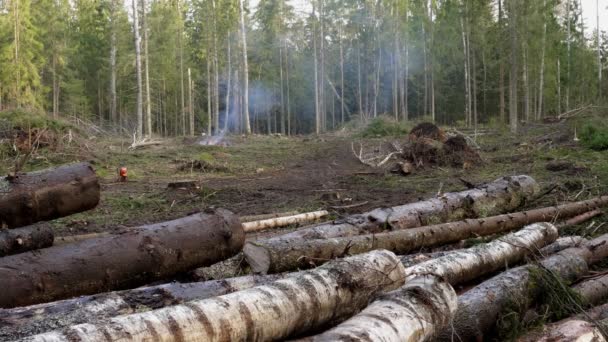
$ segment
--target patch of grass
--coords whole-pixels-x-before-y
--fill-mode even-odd
[[[598,121],[589,122],[584,125],[582,130],[580,134],[580,138],[583,145],[588,148],[594,150],[599,151],[608,150],[608,125],[604,122],[597,120]]]
[[[386,137],[393,136],[406,136],[409,132],[411,128],[408,124],[402,122],[398,122],[393,119],[383,116],[374,119],[364,128],[362,130],[359,134],[361,137],[366,138]]]

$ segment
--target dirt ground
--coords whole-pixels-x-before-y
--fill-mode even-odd
[[[377,208],[398,205],[435,195],[439,192],[466,190],[465,182],[481,184],[505,175],[528,174],[534,177],[544,189],[552,191],[529,207],[587,198],[605,192],[608,181],[608,153],[588,151],[572,140],[573,132],[567,123],[558,124],[530,125],[518,136],[494,129],[480,129],[476,137],[483,163],[468,169],[445,167],[429,167],[417,170],[407,177],[391,171],[394,161],[384,168],[373,168],[363,164],[353,154],[350,144],[360,142],[367,151],[382,150],[383,143],[404,141],[405,137],[360,138],[355,134],[344,133],[317,137],[227,136],[227,146],[198,146],[195,139],[168,139],[161,145],[133,151],[127,150],[128,142],[117,139],[96,140],[94,152],[89,156],[102,180],[102,201],[95,210],[54,221],[59,235],[70,235],[113,230],[176,218],[210,207],[224,207],[242,216],[292,211],[329,210],[333,218]],[[170,190],[166,184],[179,180],[195,180],[199,189]],[[117,168],[125,165],[129,171],[129,182],[117,182]],[[193,168],[191,162],[197,160],[208,166],[204,171]],[[475,137],[473,131],[461,129],[465,134]]]

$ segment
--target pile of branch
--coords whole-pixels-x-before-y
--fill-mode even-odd
[[[149,140],[149,138],[148,137],[144,137],[140,139],[137,139],[136,133],[133,133],[133,141],[131,145],[127,148],[130,150],[138,149],[150,146],[160,145],[163,144],[163,141],[157,140]]]

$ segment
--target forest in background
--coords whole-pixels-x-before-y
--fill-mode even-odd
[[[422,118],[445,124],[459,123],[470,127],[482,122],[509,126],[513,132],[522,124],[591,104],[600,104],[608,84],[601,77],[608,49],[606,33],[593,30],[583,21],[581,0],[260,0],[256,3],[235,0],[0,0],[0,111],[45,112],[51,117],[80,118],[126,134],[170,136],[223,133],[227,132],[301,134],[332,131],[350,122],[363,122],[384,114],[401,121]]]

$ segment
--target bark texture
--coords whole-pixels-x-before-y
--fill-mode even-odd
[[[541,332],[537,332],[524,336],[517,341],[522,342],[603,342],[607,341],[604,335],[606,331],[605,329],[608,325],[608,320],[604,320],[594,323],[579,319],[567,319],[556,323],[545,326]]]
[[[461,240],[479,236],[486,236],[519,228],[527,224],[571,217],[584,213],[604,205],[608,204],[608,195],[590,200],[532,210],[477,219],[472,219],[429,226],[393,231],[371,235],[302,241],[289,239],[275,238],[259,241],[247,242],[244,248],[245,257],[252,270],[257,273],[273,273],[308,267],[330,259],[350,254],[362,253],[378,248],[387,249],[399,254],[405,254],[419,249],[423,247],[430,247],[455,242]],[[605,249],[608,256],[608,243],[597,247],[601,249]]]
[[[16,254],[52,246],[54,241],[54,234],[51,226],[44,224],[41,224],[14,229],[4,229],[0,230],[0,256]]]
[[[0,340],[13,340],[78,324],[90,322],[97,322],[117,316],[153,310],[167,306],[185,303],[187,301],[204,299],[219,296],[272,282],[283,278],[288,275],[275,275],[257,276],[253,275],[222,280],[188,283],[173,283],[81,297],[53,302],[9,309],[0,309]]]
[[[15,177],[0,178],[0,228],[12,228],[30,225],[36,222],[55,219],[91,209],[99,203],[100,197],[100,186],[95,172],[90,164],[86,163],[67,165],[56,168],[23,174],[19,174]]]
[[[385,251],[376,251],[366,254],[335,261],[311,271],[299,273],[291,277],[268,284],[222,296],[203,300],[199,300],[148,312],[116,317],[103,324],[81,324],[61,330],[26,338],[25,341],[113,341],[117,340],[208,341],[277,340],[339,322],[359,311],[366,306],[370,298],[382,292],[393,290],[403,285],[404,269],[395,254]]]
[[[570,283],[588,272],[588,264],[592,258],[590,251],[583,247],[567,249],[541,260],[539,265],[527,265],[515,268],[500,274],[482,283],[460,296],[458,302],[458,307],[452,326],[447,328],[437,337],[437,341],[470,340],[485,340],[495,330],[495,325],[507,307],[515,306],[515,310],[524,311],[530,302],[542,295],[540,287],[534,283],[533,272],[537,272],[540,267],[558,277],[567,283]]]
[[[390,230],[411,228],[473,217],[484,217],[514,210],[538,193],[538,185],[530,176],[514,176],[501,178],[478,188],[464,191],[444,194],[440,197],[390,208],[380,208],[364,214],[350,216],[344,219],[317,225],[273,238],[270,240],[303,240],[353,236]]]
[[[382,296],[371,304],[360,313],[325,333],[304,340],[317,342],[326,341],[372,341],[395,342],[412,342],[423,341],[430,337],[435,330],[448,324],[457,307],[457,296],[453,288],[446,282],[434,276],[428,275],[415,277],[399,289]]]
[[[602,276],[586,280],[585,280],[577,284],[572,287],[574,291],[578,293],[586,304],[596,305],[604,303],[608,300],[608,275],[604,275]]]
[[[227,211],[220,209],[213,213],[197,214],[176,220],[145,226],[118,234],[6,257],[0,259],[0,288],[5,289],[0,294],[0,307],[7,308],[33,304],[106,291],[139,286],[157,279],[161,279],[202,266],[209,265],[229,257],[239,252],[243,245],[245,236],[238,217]]]

